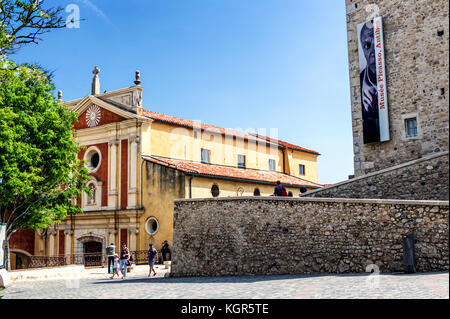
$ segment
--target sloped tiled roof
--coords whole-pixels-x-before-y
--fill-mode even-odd
[[[196,128],[217,133],[221,134],[225,134],[253,141],[262,141],[267,142],[274,145],[278,145],[297,150],[310,153],[316,155],[321,155],[316,151],[310,150],[305,148],[261,135],[249,133],[249,134],[230,129],[227,129],[203,123],[201,123],[164,114],[146,110],[144,110],[142,115],[150,118],[154,120],[167,123],[186,127],[191,128]]]
[[[160,165],[173,168],[186,173],[202,176],[221,177],[236,179],[246,180],[250,182],[256,182],[274,184],[279,180],[282,184],[296,186],[302,186],[310,188],[321,188],[322,185],[300,178],[278,172],[253,169],[244,169],[235,167],[220,165],[208,164],[190,161],[169,158],[158,156],[143,156],[143,159]]]

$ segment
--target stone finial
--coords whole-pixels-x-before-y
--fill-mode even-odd
[[[134,80],[135,85],[139,85],[141,84],[140,77],[140,71],[136,71],[135,76],[135,82]]]
[[[98,75],[100,72],[100,70],[96,65],[94,69],[92,72],[94,75],[94,77],[92,83],[92,95],[96,95],[100,94],[100,81]]]
[[[58,92],[58,100],[61,101],[62,101],[62,92],[60,89]]]

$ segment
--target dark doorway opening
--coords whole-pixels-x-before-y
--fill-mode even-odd
[[[88,242],[84,243],[84,265],[87,267],[98,266],[102,266],[103,257],[102,250],[102,243],[98,242],[96,242],[90,241],[92,242]]]

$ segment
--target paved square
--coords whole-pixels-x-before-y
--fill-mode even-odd
[[[449,273],[393,274],[372,275],[364,274],[299,276],[294,275],[270,276],[223,277],[215,278],[164,278],[164,273],[168,271],[161,267],[157,268],[158,275],[150,278],[146,277],[148,266],[137,266],[126,280],[117,279],[111,280],[104,269],[92,270],[87,278],[68,280],[54,280],[14,283],[8,288],[0,292],[3,299],[67,299],[113,299],[117,298],[126,299],[200,299],[204,298],[213,299],[278,299],[316,299],[320,298],[333,299],[378,299],[382,298],[421,299],[449,299]]]

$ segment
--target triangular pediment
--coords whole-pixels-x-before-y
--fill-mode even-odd
[[[143,117],[123,109],[119,103],[110,103],[104,100],[91,95],[88,95],[71,108],[74,112],[78,113],[78,121],[74,125],[75,129],[79,129],[90,128],[107,124],[117,122],[119,122],[131,119],[141,119]]]

